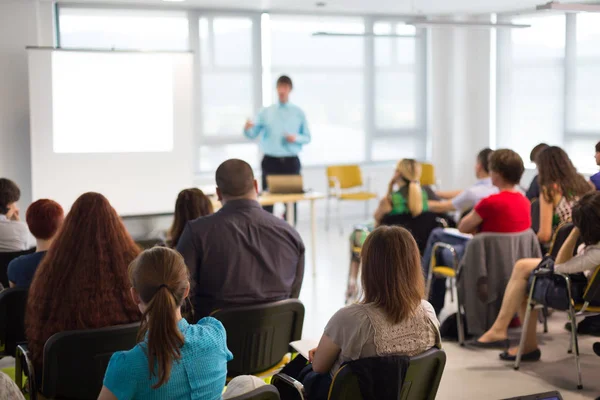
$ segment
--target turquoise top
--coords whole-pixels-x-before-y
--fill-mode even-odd
[[[260,147],[263,154],[273,157],[288,157],[297,156],[301,150],[303,145],[310,143],[311,137],[304,112],[297,106],[289,103],[278,103],[262,109],[258,114],[254,122],[254,127],[244,131],[245,136],[251,139],[260,138]],[[296,141],[292,143],[287,142],[286,135],[295,135]]]
[[[149,377],[148,360],[145,352],[146,344],[141,342],[131,350],[127,351],[117,352],[112,356],[105,375],[104,384],[119,400],[133,399],[156,400],[178,399],[195,400],[220,400],[225,383],[227,374],[227,362],[234,358],[232,354],[228,349],[226,342],[226,333],[222,324],[214,318],[208,317],[191,326],[184,318],[178,322],[178,326],[184,336],[185,342],[181,350],[181,359],[174,361],[169,381],[156,389],[151,388],[158,380],[157,376]]]

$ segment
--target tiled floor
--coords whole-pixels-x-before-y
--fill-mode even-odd
[[[444,343],[444,349],[447,354],[447,364],[437,398],[443,400],[476,399],[502,399],[519,395],[555,390],[559,390],[565,400],[592,399],[600,395],[600,359],[592,351],[592,345],[595,339],[590,337],[581,337],[580,344],[584,386],[583,391],[577,391],[575,366],[573,357],[567,354],[569,334],[562,328],[567,317],[562,313],[556,313],[549,319],[549,334],[540,334],[542,345],[542,360],[536,363],[523,365],[520,371],[514,371],[511,365],[498,360],[498,351],[490,350],[485,351],[461,348],[455,343]],[[300,223],[299,228],[307,246],[307,268],[301,296],[306,308],[306,314],[303,333],[304,338],[318,339],[329,319],[339,308],[343,307],[349,260],[348,238],[349,231],[340,236],[338,229],[332,229],[329,233],[319,228],[317,244],[317,273],[315,278],[311,273],[308,224]],[[0,360],[0,368],[12,365],[12,359]],[[450,309],[443,312],[447,315],[455,304],[447,302]],[[511,333],[516,341],[520,332],[516,331]]]

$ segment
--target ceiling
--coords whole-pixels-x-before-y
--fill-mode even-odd
[[[65,2],[85,4],[124,4],[147,5],[159,5],[177,8],[185,7],[219,9],[251,10],[260,11],[287,11],[355,14],[363,15],[370,14],[383,15],[387,14],[396,15],[436,15],[459,14],[477,14],[499,12],[534,10],[536,5],[544,3],[550,0],[187,0],[180,3],[167,3],[161,0],[61,0]],[[326,4],[320,7],[315,4],[321,1]],[[575,1],[562,1],[566,3]]]

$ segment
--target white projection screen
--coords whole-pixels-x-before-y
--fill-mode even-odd
[[[77,197],[84,192],[95,191],[104,194],[120,215],[137,215],[172,211],[179,190],[193,185],[193,84],[192,55],[186,53],[97,52],[29,49],[29,76],[31,131],[32,199],[49,198],[57,201],[68,210]]]

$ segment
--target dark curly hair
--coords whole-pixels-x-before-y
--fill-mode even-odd
[[[578,173],[572,162],[566,152],[561,147],[553,146],[542,151],[537,158],[537,162],[539,173],[539,183],[546,201],[553,202],[555,194],[562,194],[567,200],[571,200],[579,198],[593,189],[583,176]]]
[[[195,188],[181,190],[176,201],[173,225],[170,230],[170,247],[174,248],[176,247],[186,225],[188,221],[212,214],[214,212],[211,200],[204,194],[202,190]]]
[[[13,203],[19,201],[21,194],[19,187],[12,180],[5,178],[0,178],[0,214],[7,214],[8,210],[8,206]]]
[[[581,240],[586,245],[593,245],[600,242],[600,229],[597,228],[600,226],[600,192],[594,191],[583,196],[573,207],[572,216],[574,225],[580,230]]]
[[[76,200],[67,216],[52,245],[37,270],[29,290],[25,320],[26,333],[35,368],[41,368],[44,344],[52,335],[61,331],[98,328],[134,322],[140,320],[140,312],[130,296],[129,289],[128,266],[141,251],[128,233],[124,225],[114,209],[105,197],[97,193],[85,193]]]

